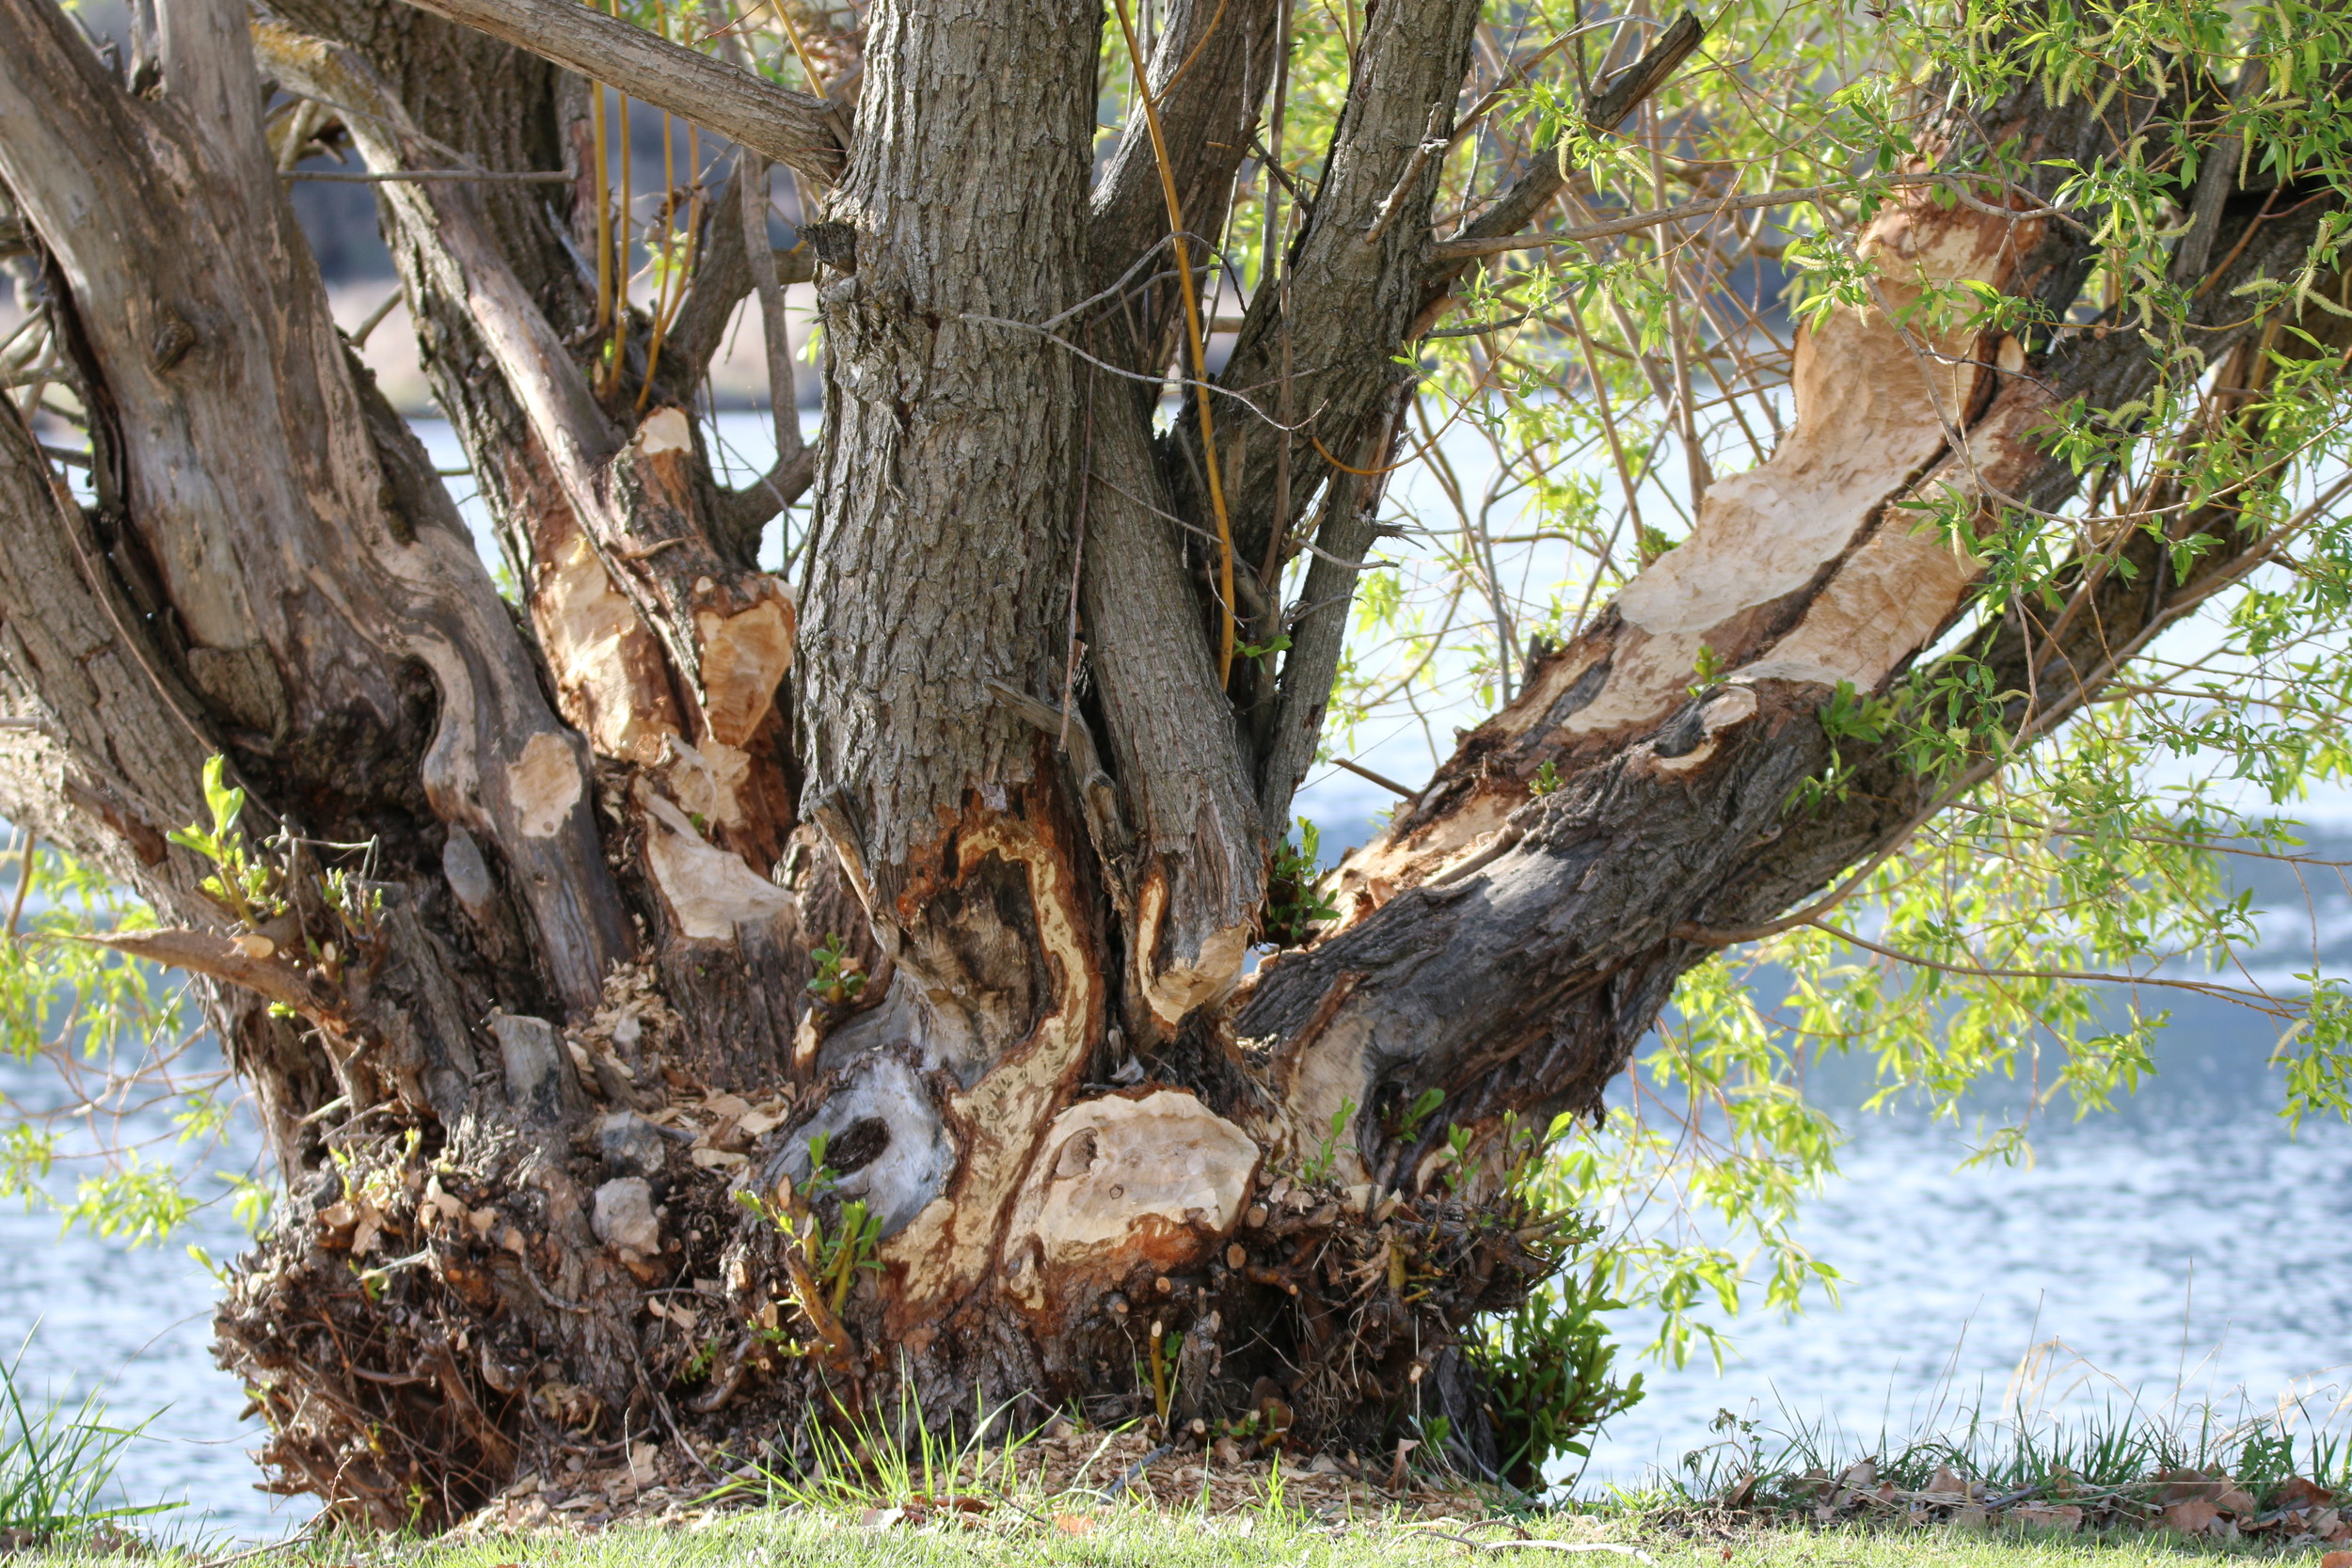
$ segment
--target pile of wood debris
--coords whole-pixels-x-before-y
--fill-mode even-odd
[[[1881,1476],[1877,1461],[1865,1459],[1835,1476],[1817,1468],[1778,1485],[1742,1482],[1721,1501],[1730,1511],[1774,1514],[1801,1513],[1820,1524],[1869,1523],[1983,1529],[2002,1523],[2073,1533],[2081,1529],[2148,1528],[2221,1540],[2254,1538],[2278,1546],[2352,1546],[2352,1500],[2298,1475],[2262,1488],[2243,1485],[2219,1470],[2174,1469],[2119,1486],[2090,1486],[2061,1472],[2043,1484],[2000,1492],[1941,1465],[1918,1489],[1906,1489]],[[2352,1568],[2352,1552],[2337,1553],[2344,1560],[2332,1568]]]
[[[1257,1513],[1276,1500],[1289,1513],[1328,1523],[1372,1519],[1478,1520],[1492,1513],[1492,1502],[1454,1482],[1420,1472],[1400,1452],[1379,1462],[1341,1455],[1238,1458],[1155,1444],[1141,1430],[1094,1431],[1064,1421],[1010,1449],[971,1449],[947,1474],[933,1477],[939,1495],[894,1497],[877,1486],[865,1520],[870,1527],[918,1526],[952,1514],[958,1523],[1049,1524],[1069,1533],[1087,1533],[1104,1511],[1137,1503],[1217,1515]],[[604,1462],[557,1475],[523,1477],[460,1526],[460,1534],[591,1529],[621,1522],[691,1528],[777,1501],[756,1468],[716,1450],[692,1452],[647,1442],[615,1448]]]

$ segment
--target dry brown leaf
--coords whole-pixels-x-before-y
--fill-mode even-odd
[[[1073,1537],[1089,1537],[1095,1531],[1095,1520],[1089,1515],[1072,1513],[1057,1513],[1052,1515],[1052,1526],[1060,1533]]]
[[[2280,1487],[2276,1507],[2292,1511],[2327,1507],[2334,1501],[2334,1493],[2301,1476],[2291,1476]]]
[[[652,1486],[658,1479],[657,1462],[660,1450],[658,1445],[648,1441],[632,1444],[628,1455],[628,1478],[633,1484],[641,1489]]]
[[[2044,1528],[2068,1531],[2079,1530],[2084,1519],[2084,1510],[2075,1506],[2029,1506],[2014,1508],[2008,1516],[2015,1523]]]
[[[1945,1465],[1938,1465],[1924,1491],[1938,1497],[1950,1497],[1958,1500],[1964,1500],[1971,1495],[1967,1481]]]
[[[2352,1568],[2352,1551],[2332,1551],[2323,1555],[2319,1560],[2318,1568]]]
[[[426,1203],[443,1218],[454,1220],[464,1215],[466,1212],[464,1204],[441,1189],[437,1174],[428,1180],[423,1196]]]
[[[2194,1535],[2204,1533],[2217,1517],[2219,1512],[2215,1503],[2203,1497],[2191,1496],[2169,1505],[2163,1510],[2162,1518],[2166,1527],[2184,1534]]]

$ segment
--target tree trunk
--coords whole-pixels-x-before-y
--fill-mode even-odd
[[[1867,785],[1804,814],[1786,802],[1828,757],[1818,710],[1840,683],[1881,691],[1962,613],[1980,563],[1909,527],[1895,502],[1936,488],[2054,505],[2075,482],[2031,436],[2056,399],[2128,400],[2163,369],[2141,338],[1921,341],[1894,314],[1924,287],[1962,277],[2070,305],[2092,257],[2088,237],[2031,210],[1898,197],[1863,235],[1887,298],[1836,314],[1800,348],[1796,429],[1766,466],[1711,487],[1697,525],[1574,644],[1541,652],[1518,692],[1340,875],[1341,920],[1244,978],[1289,800],[1312,754],[1402,406],[1395,357],[1438,317],[1460,261],[1433,261],[1429,211],[1478,16],[1473,0],[1391,0],[1374,8],[1287,292],[1253,297],[1203,439],[1200,398],[1155,437],[1154,388],[1186,343],[1167,193],[1194,234],[1217,232],[1274,67],[1274,0],[1174,0],[1152,57],[1165,154],[1136,119],[1091,187],[1098,8],[877,0],[838,103],[664,64],[654,40],[537,0],[431,3],[509,43],[387,0],[285,0],[251,28],[230,0],[169,0],[118,81],[47,0],[0,0],[0,180],[35,241],[39,295],[91,429],[95,504],[74,502],[12,411],[0,418],[0,657],[6,811],[130,879],[167,927],[119,942],[193,971],[263,1118],[290,1197],[219,1313],[222,1362],[258,1390],[277,1481],[382,1524],[454,1518],[526,1470],[652,1433],[792,1445],[805,1415],[877,1418],[908,1393],[932,1421],[1012,1399],[1169,1422],[1283,1410],[1293,1441],[1369,1447],[1416,1415],[1449,1413],[1464,1463],[1496,1459],[1456,1346],[1477,1314],[1515,1306],[1561,1259],[1512,1179],[1553,1115],[1592,1110],[1688,967],[1899,840],[1940,798],[1891,757],[1861,759]],[[735,186],[706,206],[702,264],[657,367],[640,312],[611,378],[599,357],[589,89],[512,41],[749,136],[822,190],[823,441],[738,496],[716,486],[689,406],[725,319],[769,263]],[[565,185],[425,181],[382,185],[381,212],[437,394],[465,442],[523,599],[510,615],[421,451],[338,336],[263,136],[262,76],[336,111],[373,169],[567,170]],[[2221,206],[2206,354],[2244,340],[2231,289],[2295,263],[2332,198],[2262,226],[2237,195]],[[164,835],[200,818],[210,755],[251,793],[243,827],[264,890],[241,911],[199,887],[215,868]],[[2088,163],[2127,129],[2026,92],[1951,132]],[[806,574],[797,593],[755,565],[758,525],[814,480]],[[1232,630],[1278,624],[1280,565],[1317,545],[1288,657],[1232,662]],[[2154,562],[2136,591],[2141,626],[2201,589]],[[1549,156],[1493,211],[1520,225],[1559,189]],[[1295,432],[1247,400],[1290,372]],[[1136,1369],[1182,1338],[1172,1398]],[[1693,698],[1702,648],[1729,673]]]

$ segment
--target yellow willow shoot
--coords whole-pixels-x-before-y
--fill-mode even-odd
[[[1219,553],[1219,592],[1222,613],[1218,662],[1219,686],[1229,681],[1235,642],[1233,549],[1214,432],[1201,314],[1184,227],[1184,219],[1153,95],[1151,90],[1127,0],[1115,0],[1135,76],[1137,99],[1143,109],[1167,206],[1179,286],[1185,311],[1189,355],[1195,381],[1200,385],[1198,403],[1206,480],[1216,521]]]

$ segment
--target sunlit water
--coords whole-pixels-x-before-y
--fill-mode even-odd
[[[2156,1046],[2156,1075],[2119,1109],[2077,1121],[2063,1100],[2033,1116],[2030,1162],[1963,1166],[1982,1127],[2015,1116],[2028,1090],[2004,1085],[1985,1118],[1935,1126],[1915,1113],[1855,1114],[1869,1088],[1867,1063],[1839,1060],[1816,1068],[1807,1087],[1851,1132],[1837,1180],[1804,1210],[1799,1239],[1846,1276],[1838,1307],[1820,1302],[1793,1321],[1756,1312],[1732,1327],[1738,1352],[1720,1374],[1703,1358],[1677,1373],[1645,1363],[1650,1397],[1610,1425],[1583,1475],[1587,1488],[1631,1484],[1714,1440],[1707,1422],[1724,1408],[1777,1434],[1827,1432],[1849,1457],[1877,1450],[1882,1440],[1952,1429],[1973,1413],[2000,1421],[2024,1414],[2072,1420],[2133,1407],[2158,1422],[2178,1423],[2209,1412],[2225,1423],[2298,1399],[2297,1422],[2343,1425],[2352,1376],[2352,1275],[2344,1240],[2352,1225],[2352,1126],[2321,1116],[2292,1131],[2280,1117],[2275,1023],[2224,1001],[2150,991],[2141,1006],[2172,1010]],[[2265,946],[2249,970],[2290,990],[2293,972],[2344,974],[2352,961],[2352,897],[2334,870],[2237,858],[2231,872],[2255,897]],[[2310,834],[2312,859],[2352,858],[2352,838],[2340,821]],[[1644,1343],[1656,1325],[1628,1313],[1624,1338]]]
[[[215,1280],[187,1250],[191,1244],[224,1262],[250,1244],[212,1172],[252,1170],[256,1152],[251,1127],[241,1118],[227,1145],[181,1152],[180,1165],[196,1173],[189,1188],[209,1202],[167,1243],[138,1245],[76,1231],[61,1239],[54,1214],[0,1204],[0,1355],[17,1359],[20,1390],[73,1404],[95,1391],[118,1424],[150,1423],[122,1457],[118,1504],[185,1503],[151,1523],[172,1531],[263,1536],[280,1534],[316,1511],[310,1498],[275,1498],[253,1490],[261,1475],[247,1456],[264,1435],[260,1421],[239,1418],[246,1396],[239,1383],[211,1364],[212,1313],[218,1292]],[[0,1057],[0,1095],[35,1110],[59,1103],[61,1085],[44,1068]],[[124,1126],[123,1142],[171,1138],[168,1116],[157,1111]],[[68,1161],[53,1173],[53,1190],[69,1197],[83,1165]]]
[[[2042,1126],[2032,1168],[1955,1169],[1963,1153],[1950,1131],[1898,1117],[1855,1119],[1842,1176],[1807,1210],[1803,1237],[1847,1278],[1840,1308],[1821,1302],[1792,1323],[1750,1314],[1733,1325],[1739,1354],[1720,1376],[1704,1359],[1677,1372],[1644,1363],[1651,1392],[1603,1435],[1581,1484],[1630,1483],[1709,1441],[1708,1420],[1723,1407],[1778,1425],[1835,1426],[1858,1446],[1941,1422],[1970,1402],[1999,1408],[2019,1357],[2034,1343],[2058,1338],[2084,1359],[2037,1389],[2041,1401],[2141,1397],[2150,1406],[2245,1395],[2260,1405],[2352,1361],[2352,1272],[2344,1261],[2352,1204],[2352,1129],[2314,1122],[2290,1139],[2263,1064],[2270,1037],[2246,1016],[2204,1005],[2181,1010],[2154,1083],[2128,1111],[2081,1126]],[[156,1416],[119,1475],[126,1500],[184,1499],[178,1528],[247,1536],[278,1535],[312,1512],[308,1499],[277,1500],[253,1491],[259,1423],[238,1420],[245,1392],[210,1363],[212,1280],[183,1250],[189,1240],[225,1259],[244,1243],[225,1206],[214,1205],[168,1244],[140,1248],[76,1234],[60,1241],[54,1218],[0,1206],[0,1341],[10,1351],[30,1333],[19,1376],[29,1388],[70,1400],[99,1387],[119,1418]],[[2265,887],[2281,912],[2271,927],[2281,972],[2308,968],[2314,942],[2333,972],[2352,957],[2352,900],[2331,880],[2312,926],[2292,888]],[[1325,823],[1327,854],[1363,839],[1386,797],[1344,773],[1313,777],[1299,808]],[[1392,732],[1369,759],[1408,782],[1426,776],[1422,736]],[[766,460],[765,419],[742,414],[721,426],[746,470]],[[35,1070],[0,1061],[0,1092],[37,1103],[50,1090]],[[421,427],[444,467],[459,460],[445,425]],[[210,1156],[203,1169],[243,1169],[253,1154],[246,1146]],[[1629,1356],[1651,1328],[1629,1315],[1622,1328]]]
[[[1757,1315],[1735,1325],[1739,1355],[1720,1375],[1703,1360],[1677,1373],[1648,1367],[1649,1398],[1613,1422],[1594,1452],[1586,1485],[1632,1484],[1711,1441],[1707,1421],[1724,1408],[1780,1433],[1827,1429],[1849,1458],[1878,1449],[1883,1438],[1955,1428],[1972,1410],[2000,1419],[2017,1408],[2076,1418],[2132,1404],[2166,1422],[2207,1405],[2226,1419],[2309,1392],[2308,1418],[2325,1418],[2352,1370],[2352,1279],[2343,1243],[2352,1212],[2352,1129],[2311,1122],[2292,1140],[2265,1102],[2240,1092],[2203,1108],[2187,1103],[2042,1133],[2032,1168],[1954,1169],[1963,1152],[1945,1131],[1908,1122],[1860,1120],[1840,1178],[1805,1213],[1804,1239],[1847,1276],[1840,1307],[1819,1304],[1794,1322]],[[2027,1349],[2054,1339],[2064,1348],[2017,1380]],[[1627,1322],[1629,1339],[1648,1325]]]

